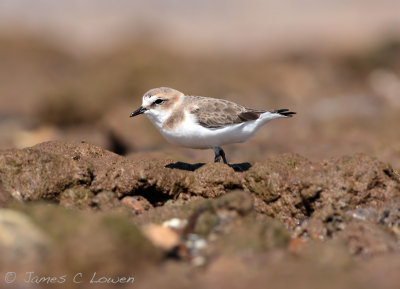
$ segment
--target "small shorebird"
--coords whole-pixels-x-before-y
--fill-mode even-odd
[[[174,89],[163,87],[152,89],[145,93],[142,102],[142,106],[130,114],[130,118],[144,113],[165,138],[171,143],[180,146],[197,149],[213,149],[215,154],[214,162],[218,162],[222,159],[225,164],[228,164],[223,150],[221,146],[227,144],[244,142],[254,135],[259,128],[272,119],[286,117],[290,117],[296,113],[285,109],[274,110],[270,111],[247,108],[230,101],[206,97],[186,95]]]

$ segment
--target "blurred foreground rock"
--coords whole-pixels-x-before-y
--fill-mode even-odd
[[[46,142],[30,148],[0,151],[0,274],[14,270],[20,273],[32,268],[44,275],[65,274],[69,276],[83,271],[87,277],[94,273],[111,276],[134,275],[141,288],[173,287],[177,288],[190,286],[227,288],[260,287],[269,284],[273,287],[308,288],[317,284],[319,288],[341,288],[349,282],[356,288],[374,288],[383,282],[390,288],[397,288],[400,278],[396,273],[400,268],[400,174],[389,165],[365,155],[344,157],[313,163],[298,155],[280,155],[265,162],[238,164],[228,166],[221,164],[188,164],[158,157],[153,159],[145,154],[123,157],[86,143]],[[84,289],[91,284],[81,283]]]

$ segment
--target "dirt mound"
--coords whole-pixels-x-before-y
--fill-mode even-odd
[[[279,155],[264,162],[227,165],[210,163],[189,164],[146,154],[123,157],[86,143],[47,142],[21,150],[13,149],[0,152],[0,205],[9,209],[0,209],[0,237],[0,252],[9,252],[2,263],[24,269],[17,255],[21,251],[32,265],[46,260],[39,272],[88,272],[93,272],[104,266],[102,273],[116,274],[133,270],[142,278],[141,285],[147,287],[177,283],[183,287],[194,282],[199,286],[237,288],[252,284],[256,287],[266,283],[287,288],[296,285],[301,288],[318,283],[324,288],[339,288],[348,281],[356,287],[371,288],[383,280],[382,269],[370,272],[365,282],[358,277],[383,264],[393,264],[384,268],[391,272],[400,269],[400,264],[393,256],[399,256],[400,228],[400,175],[391,166],[366,155],[342,157],[316,163],[294,154]],[[394,273],[386,283],[390,289],[400,281]],[[247,275],[239,283],[222,281],[235,279],[236,274]],[[32,205],[32,201],[49,201],[57,205]],[[5,224],[14,223],[12,230]],[[189,280],[183,276],[195,276]]]

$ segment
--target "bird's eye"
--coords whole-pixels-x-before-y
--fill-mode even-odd
[[[154,104],[160,104],[164,102],[164,100],[162,99],[158,99],[154,101]]]

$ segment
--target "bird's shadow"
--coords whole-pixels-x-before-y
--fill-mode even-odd
[[[183,162],[178,161],[178,162],[168,164],[164,167],[172,169],[177,169],[189,171],[194,171],[205,165],[205,163],[199,163],[191,164]],[[239,172],[243,172],[249,170],[252,166],[250,163],[246,162],[242,163],[234,164],[228,164],[230,167],[234,169],[234,171]]]

